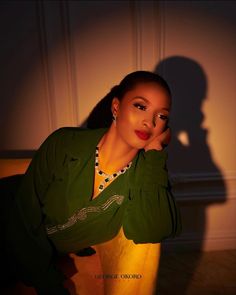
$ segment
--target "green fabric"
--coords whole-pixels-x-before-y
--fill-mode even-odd
[[[48,137],[36,154],[32,161],[14,201],[8,223],[8,242],[12,252],[15,256],[23,276],[39,290],[55,290],[56,294],[65,294],[62,286],[63,276],[55,269],[53,261],[53,248],[62,253],[69,252],[75,252],[83,248],[112,239],[118,232],[123,225],[125,236],[137,243],[157,243],[166,238],[178,235],[181,231],[181,221],[179,211],[174,199],[169,189],[166,166],[166,152],[153,150],[146,152],[140,151],[135,158],[130,169],[124,174],[115,179],[99,196],[92,200],[95,153],[95,147],[107,129],[88,130],[76,128],[61,128]],[[46,228],[55,228],[56,225],[57,231],[50,234],[46,233]],[[76,221],[68,226],[73,215]],[[59,226],[67,224],[66,228],[62,230]]]

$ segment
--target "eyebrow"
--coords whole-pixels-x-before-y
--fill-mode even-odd
[[[131,99],[133,100],[138,98],[139,99],[145,100],[144,101],[148,104],[150,104],[149,100],[144,97],[140,96],[136,96]],[[170,112],[170,109],[168,108],[161,108],[161,110],[165,110],[169,112]]]
[[[133,100],[137,98],[144,100],[146,103],[150,104],[150,102],[144,97],[140,96],[136,96],[131,99]]]

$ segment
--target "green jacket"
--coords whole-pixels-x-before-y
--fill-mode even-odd
[[[39,294],[67,294],[62,285],[64,277],[54,266],[54,248],[60,253],[75,252],[83,248],[110,240],[116,236],[122,225],[127,239],[131,239],[136,243],[157,243],[169,237],[173,237],[181,233],[181,220],[179,210],[169,188],[166,166],[167,151],[158,151],[152,150],[145,153],[142,149],[133,160],[131,168],[117,178],[92,201],[95,153],[96,146],[107,129],[89,130],[69,127],[57,130],[47,138],[35,155],[25,175],[8,216],[7,237],[7,243],[11,252],[15,257],[20,273],[24,280],[35,287]]]

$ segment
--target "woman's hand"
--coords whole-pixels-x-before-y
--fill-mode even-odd
[[[162,150],[165,145],[168,145],[171,139],[171,131],[169,127],[166,130],[159,135],[153,138],[153,140],[146,145],[144,149],[146,150],[144,151],[153,150]]]

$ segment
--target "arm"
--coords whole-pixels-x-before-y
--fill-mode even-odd
[[[48,239],[44,227],[42,210],[44,193],[52,180],[56,162],[57,152],[56,150],[57,138],[60,138],[60,131],[51,135],[42,145],[34,157],[25,175],[15,199],[12,204],[8,219],[7,232],[7,244],[10,255],[14,257],[17,266],[17,270],[21,278],[26,284],[33,285],[36,289],[38,294],[56,294],[60,295],[69,294],[63,286],[64,277],[54,266],[53,248]]]
[[[105,294],[117,295],[120,294],[150,294],[154,294],[155,290],[159,265],[161,250],[161,241],[168,237],[178,235],[181,230],[180,216],[173,197],[168,186],[168,180],[166,166],[166,152],[162,150],[162,146],[157,142],[152,142],[146,150],[146,152],[140,153],[140,158],[134,174],[134,178],[131,185],[128,206],[123,219],[123,226],[117,236],[112,240],[97,246],[103,269],[103,274],[112,276],[113,278],[104,279]],[[134,275],[134,278],[128,278],[124,275]]]

